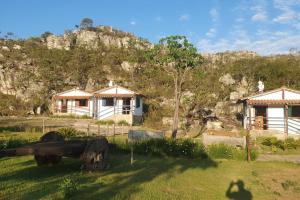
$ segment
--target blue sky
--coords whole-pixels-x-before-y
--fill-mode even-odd
[[[73,29],[75,24],[79,24],[82,18],[88,17],[94,20],[94,25],[111,25],[116,28],[129,32],[147,39],[153,42],[157,42],[161,37],[178,34],[186,35],[194,45],[198,48],[200,52],[217,52],[229,50],[251,50],[263,55],[282,53],[287,53],[291,47],[300,49],[300,0],[179,0],[105,0],[17,0],[1,1],[0,8],[0,25],[1,37],[7,32],[13,32],[17,37],[24,38],[34,36],[38,36],[44,32],[49,31],[56,34],[62,34],[65,29]]]

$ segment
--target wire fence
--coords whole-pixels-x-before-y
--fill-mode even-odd
[[[97,124],[95,120],[85,119],[71,119],[49,118],[35,118],[25,119],[27,118],[19,119],[15,119],[0,119],[0,132],[40,132],[45,133],[51,131],[57,131],[62,128],[72,128],[78,131],[83,132],[87,135],[94,135],[105,136],[120,135],[127,134],[129,130],[136,129],[135,127],[129,125],[123,124],[120,125],[116,124]]]

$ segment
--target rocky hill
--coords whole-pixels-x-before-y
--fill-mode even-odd
[[[77,28],[60,36],[56,36],[46,31],[41,37],[22,40],[0,39],[0,97],[9,99],[6,103],[0,102],[0,114],[17,114],[18,109],[16,105],[23,103],[24,113],[36,111],[39,106],[43,112],[47,112],[53,94],[70,88],[77,87],[90,91],[105,87],[110,79],[119,84],[140,92],[146,96],[146,119],[153,124],[169,121],[166,117],[171,116],[173,108],[172,97],[173,93],[172,80],[163,70],[151,65],[145,57],[147,50],[153,47],[151,43],[134,35],[117,30],[109,26],[98,26],[84,29]],[[205,62],[191,71],[185,84],[180,117],[190,124],[203,122],[209,117],[221,118],[227,116],[235,120],[242,107],[236,105],[236,100],[244,96],[254,93],[256,89],[256,82],[260,79],[264,81],[267,89],[272,89],[284,85],[300,90],[300,56],[295,54],[261,57],[254,52],[237,51],[239,52],[225,52],[214,54],[202,54]]]

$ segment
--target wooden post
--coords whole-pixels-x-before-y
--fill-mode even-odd
[[[113,136],[115,136],[115,130],[116,132],[115,127],[115,123],[114,121],[113,128]]]
[[[122,122],[121,129],[121,134],[123,137],[124,131],[124,124]]]
[[[100,132],[100,124],[98,124],[98,135],[102,134]]]
[[[90,128],[90,124],[88,124],[87,131],[87,136],[89,136]]]
[[[284,132],[286,137],[288,137],[288,106],[286,103],[284,106]]]
[[[251,112],[252,108],[251,110],[252,106],[250,106],[248,107],[249,111],[249,130],[253,129],[252,128],[252,114]]]
[[[45,133],[45,119],[43,119],[42,131],[44,135]]]
[[[133,144],[131,142],[131,165],[133,165]]]
[[[247,161],[250,162],[251,160],[251,143],[250,130],[247,130],[246,141],[247,155]]]

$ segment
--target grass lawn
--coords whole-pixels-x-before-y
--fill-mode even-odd
[[[117,154],[115,153],[110,155],[110,167],[107,171],[94,173],[80,172],[81,161],[66,158],[59,165],[52,167],[37,167],[32,156],[27,156],[12,158],[0,158],[0,199],[62,199],[63,195],[59,190],[59,184],[67,177],[74,179],[78,184],[79,190],[74,194],[73,199],[155,199],[228,199],[226,196],[226,191],[232,181],[241,180],[244,184],[244,190],[237,190],[237,186],[233,187],[237,195],[246,195],[242,199],[251,193],[254,199],[300,199],[300,165],[280,162],[254,162],[248,163],[244,161],[222,160],[210,161],[169,158],[162,158],[142,156],[135,156],[135,161],[134,166],[130,166],[130,158],[128,154]]]

